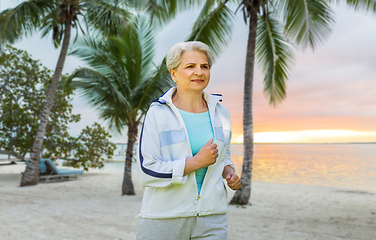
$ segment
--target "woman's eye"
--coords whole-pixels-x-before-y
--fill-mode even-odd
[[[209,69],[209,66],[205,65],[201,67],[204,67],[202,68]]]

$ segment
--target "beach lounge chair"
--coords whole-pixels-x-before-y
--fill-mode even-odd
[[[57,168],[55,164],[53,163],[51,159],[40,159],[39,168],[39,175],[40,173],[39,180],[43,180],[47,183],[51,182],[52,181],[65,181],[71,179],[69,178],[73,178],[77,179],[79,175],[83,174],[83,170],[63,169],[61,169]],[[26,164],[29,163],[27,159]]]

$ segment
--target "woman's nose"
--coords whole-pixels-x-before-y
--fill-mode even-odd
[[[201,68],[196,68],[194,74],[198,76],[201,76],[203,74]]]

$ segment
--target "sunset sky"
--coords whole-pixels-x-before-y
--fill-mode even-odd
[[[263,94],[263,76],[256,66],[255,73],[253,109],[254,121],[255,142],[284,143],[292,142],[296,143],[365,142],[376,142],[376,15],[354,12],[345,6],[335,6],[333,8],[336,15],[336,24],[332,34],[326,43],[313,52],[310,48],[303,51],[296,51],[296,60],[287,83],[287,98],[275,108],[269,105],[267,100]],[[216,61],[211,70],[211,81],[206,91],[223,94],[223,103],[229,110],[231,114],[233,135],[233,142],[242,142],[242,124],[243,90],[245,58],[248,28],[244,23],[242,15],[237,13],[231,42]],[[199,11],[187,11],[178,15],[176,19],[159,32],[157,36],[155,63],[159,63],[171,46],[178,42],[185,40]],[[59,51],[53,48],[50,38],[40,39],[39,34],[35,34],[31,37],[23,40],[13,46],[29,51],[33,58],[41,60],[43,64],[49,68],[54,70]],[[76,136],[86,125],[90,125],[95,121],[105,124],[102,120],[98,119],[98,114],[77,95],[73,100],[74,113],[80,113],[82,118],[80,123],[70,126],[70,132]],[[68,57],[64,70],[65,73],[70,73],[77,67],[85,65],[74,57]],[[1,0],[0,10],[15,6],[20,1]],[[114,135],[113,142],[126,142],[126,130],[121,136]]]

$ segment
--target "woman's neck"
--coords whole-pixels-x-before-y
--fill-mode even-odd
[[[203,92],[192,92],[188,93],[184,92],[184,94],[179,94],[178,89],[174,94],[172,98],[172,101],[175,106],[179,109],[187,112],[196,113],[200,113],[208,111],[208,107],[203,97]]]

